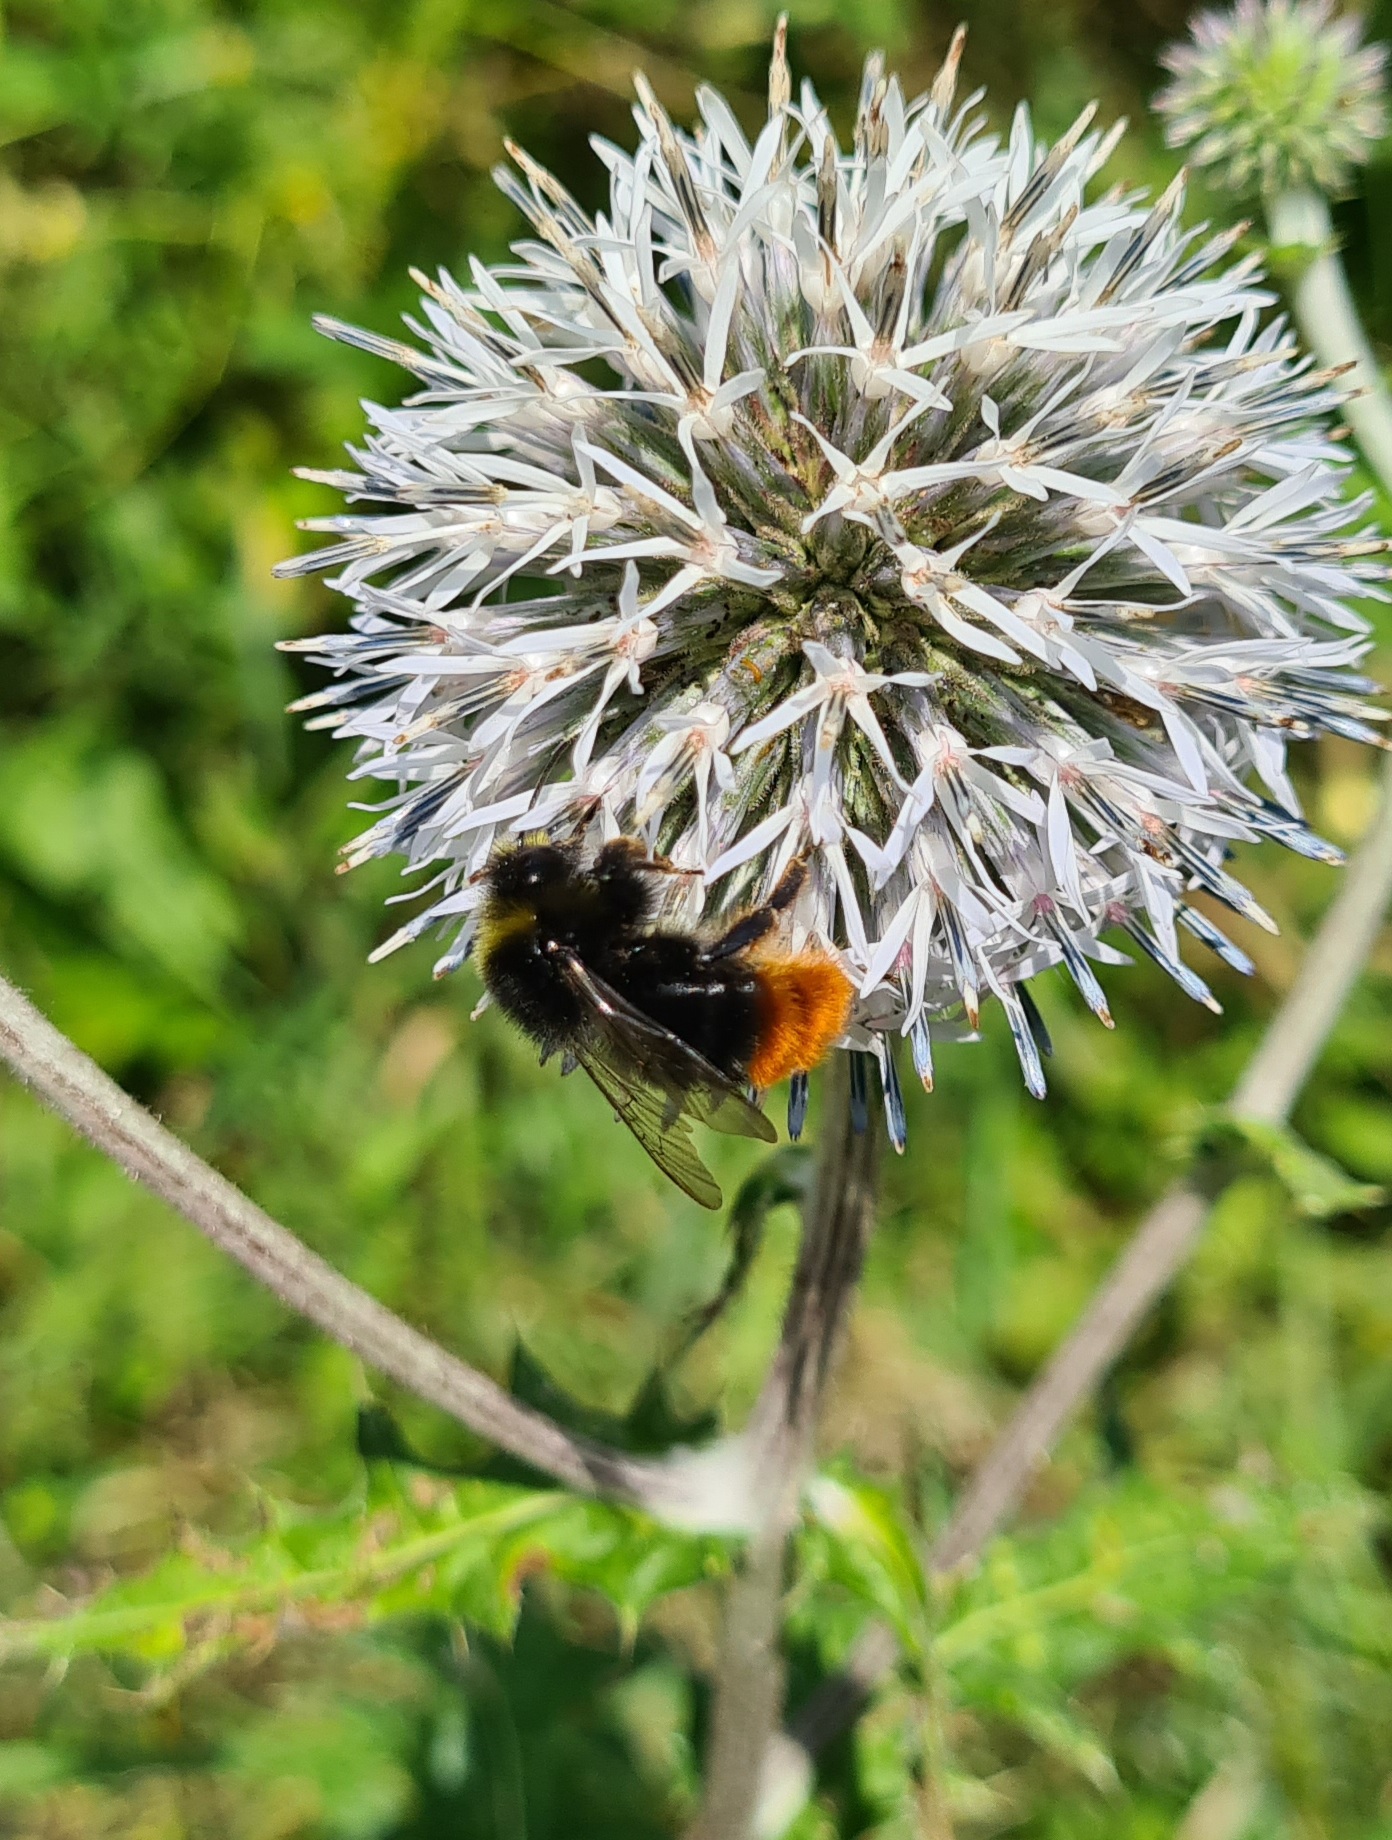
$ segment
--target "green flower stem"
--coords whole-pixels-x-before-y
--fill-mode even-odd
[[[1327,200],[1313,189],[1295,188],[1275,195],[1267,205],[1267,222],[1271,243],[1280,250],[1309,251],[1309,258],[1290,290],[1293,313],[1306,344],[1328,368],[1351,366],[1346,385],[1355,392],[1344,411],[1366,461],[1376,471],[1384,488],[1392,494],[1392,398],[1358,316],[1339,256]]]

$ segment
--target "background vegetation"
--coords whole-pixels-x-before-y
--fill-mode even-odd
[[[622,1418],[636,1442],[743,1412],[773,1338],[795,1221],[780,1210],[740,1308],[659,1389],[645,1384],[723,1265],[721,1227],[665,1187],[587,1087],[545,1073],[491,1017],[471,1026],[472,973],[432,987],[428,946],[367,968],[396,886],[389,866],[334,880],[335,849],[353,830],[340,752],[281,713],[301,685],[272,642],[342,619],[320,586],[268,577],[324,494],[289,477],[294,462],[327,465],[359,425],[358,397],[400,393],[395,374],[310,332],[313,309],[388,331],[413,297],[405,269],[499,254],[516,227],[487,175],[508,131],[594,201],[590,131],[624,139],[629,71],[640,62],[675,108],[704,76],[757,112],[772,8],[748,0],[20,0],[6,9],[0,56],[0,924],[4,968],[136,1094],[352,1276],[477,1363]],[[938,1094],[912,1102],[910,1153],[894,1167],[790,1601],[796,1681],[810,1686],[874,1609],[896,1618],[914,1661],[827,1761],[801,1840],[837,1835],[1372,1840],[1392,1836],[1392,1206],[1312,1217],[1258,1170],[1229,1190],[1199,1258],[1036,1491],[1028,1520],[951,1596],[924,1591],[915,1552],[950,1494],[1239,1068],[1333,885],[1332,871],[1262,852],[1242,872],[1285,930],[1246,938],[1261,974],[1248,988],[1219,971],[1220,1024],[1143,965],[1109,980],[1119,1028],[1104,1035],[1061,985],[1045,995],[1058,1050],[1046,1105],[1025,1098],[1002,1030],[944,1056]],[[7,1083],[0,1092],[0,1602],[16,1619],[0,1673],[0,1833],[36,1840],[656,1840],[691,1807],[722,1548],[662,1539],[621,1515],[446,1471],[486,1461],[450,1424],[387,1394]],[[1145,111],[1160,46],[1184,27],[1185,0],[794,0],[792,55],[844,115],[864,49],[885,44],[913,84],[929,77],[960,14],[972,27],[966,68],[1001,123],[1022,94],[1052,135],[1091,97],[1135,122],[1114,171],[1157,188],[1174,170]],[[1392,950],[1385,942],[1296,1118],[1305,1138],[1366,1183],[1392,1181]],[[1361,306],[1384,350],[1392,338],[1392,155],[1339,211]],[[1330,742],[1301,764],[1316,822],[1347,844],[1370,814],[1373,765]],[[383,1461],[388,1422],[358,1411],[375,1400],[428,1462]]]

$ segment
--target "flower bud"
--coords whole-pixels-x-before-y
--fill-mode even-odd
[[[1335,194],[1346,185],[1350,168],[1365,162],[1387,129],[1384,89],[1385,48],[1361,43],[1360,23],[1354,16],[1334,16],[1332,0],[1240,0],[1232,10],[1203,12],[1192,25],[1190,42],[1172,46],[1162,58],[1173,79],[1154,104],[1167,119],[1167,144],[1191,149],[1191,159],[1233,190],[1270,197],[1298,187]]]

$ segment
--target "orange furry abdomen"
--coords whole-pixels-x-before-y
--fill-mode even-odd
[[[791,1075],[814,1068],[845,1029],[853,997],[852,982],[834,959],[822,953],[810,952],[781,958],[773,957],[757,961],[757,1046],[747,1071],[751,1082],[758,1089],[770,1088]]]

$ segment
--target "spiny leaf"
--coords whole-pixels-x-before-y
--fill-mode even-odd
[[[1316,1151],[1287,1126],[1234,1117],[1221,1119],[1210,1129],[1209,1141],[1219,1143],[1226,1136],[1256,1155],[1284,1186],[1298,1210],[1307,1217],[1322,1219],[1380,1204],[1386,1198],[1382,1187],[1359,1182],[1329,1158]]]
[[[910,1653],[922,1653],[927,1630],[928,1585],[912,1534],[885,1491],[840,1477],[818,1476],[807,1490],[808,1525],[804,1538],[804,1562],[815,1571],[844,1586],[891,1618]]]
[[[226,1547],[186,1532],[180,1548],[143,1576],[119,1581],[53,1613],[0,1623],[0,1660],[70,1657],[85,1652],[128,1655],[158,1668],[275,1640],[292,1611],[296,1625],[364,1626],[392,1616],[434,1614],[463,1619],[499,1634],[510,1634],[526,1578],[541,1569],[608,1598],[628,1628],[664,1592],[692,1582],[721,1560],[718,1546],[654,1528],[639,1515],[550,1491],[520,1491],[492,1483],[430,1484],[420,1476],[409,1490],[383,1490],[323,1515],[273,1505],[257,1538]]]

